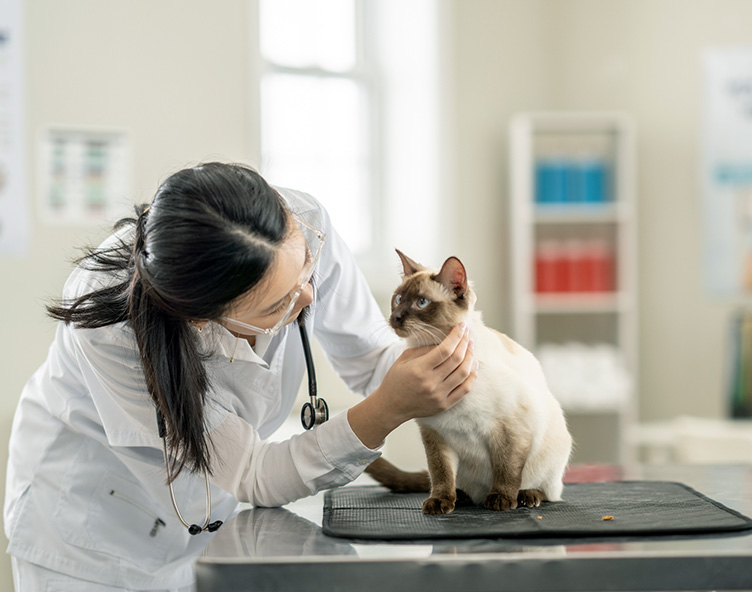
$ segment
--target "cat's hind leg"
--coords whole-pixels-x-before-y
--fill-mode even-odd
[[[572,444],[572,438],[562,420],[556,437],[550,437],[546,453],[546,459],[541,463],[542,471],[545,476],[540,482],[540,489],[546,493],[543,501],[561,501],[564,484],[563,483],[564,472],[571,456]]]

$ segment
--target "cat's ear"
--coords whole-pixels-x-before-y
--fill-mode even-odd
[[[395,249],[401,260],[403,268],[403,275],[406,276],[412,275],[420,271],[424,271],[425,269],[423,266],[409,258],[397,249]]]
[[[450,257],[444,263],[439,273],[435,276],[435,280],[443,285],[458,298],[464,296],[468,288],[467,275],[464,266],[458,258],[454,257]]]

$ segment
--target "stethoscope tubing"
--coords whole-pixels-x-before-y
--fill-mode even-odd
[[[317,385],[313,357],[307,332],[304,322],[298,321],[298,325],[304,352],[308,382],[309,402],[305,403],[301,411],[301,420],[304,428],[308,430],[328,420],[329,416],[328,406],[324,400],[317,397]],[[205,531],[214,532],[222,525],[222,521],[211,522],[211,495],[208,471],[204,470],[205,490],[205,519],[203,525],[189,524],[182,515],[178,507],[172,484],[172,475],[169,465],[166,438],[165,422],[161,413],[157,408],[157,423],[159,436],[162,441],[163,456],[172,506],[178,519],[191,535],[195,535]]]
[[[317,395],[317,384],[314,364],[308,334],[304,323],[300,322],[298,324],[302,346],[303,347],[307,373],[309,397],[312,401],[316,399]]]
[[[309,340],[306,328],[304,322],[298,322],[302,345],[304,352],[308,382],[309,402],[304,404],[301,410],[301,422],[305,430],[309,430],[316,426],[321,424],[329,419],[329,412],[328,407],[324,399],[318,398],[317,393],[317,386],[315,368]]]
[[[172,485],[172,478],[167,460],[166,440],[162,437],[163,452],[165,460],[165,468],[167,472],[169,484],[169,490],[173,508],[180,522],[188,529],[190,533],[198,527],[200,532],[207,530],[210,522],[211,502],[211,494],[208,473],[205,469],[204,473],[206,490],[206,500],[205,519],[203,524],[200,528],[195,524],[189,524],[183,517],[178,507]]]

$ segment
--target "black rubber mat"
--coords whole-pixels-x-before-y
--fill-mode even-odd
[[[600,537],[650,535],[724,533],[752,528],[751,519],[714,501],[681,483],[648,481],[620,481],[616,482],[566,484],[561,502],[543,502],[540,507],[497,512],[478,506],[458,507],[448,515],[424,515],[421,508],[427,494],[394,494],[379,486],[344,487],[326,492],[322,525],[325,535],[357,539],[402,540],[447,538]]]

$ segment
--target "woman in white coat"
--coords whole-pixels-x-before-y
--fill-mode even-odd
[[[476,375],[467,333],[459,326],[437,347],[405,351],[390,332],[350,254],[319,203],[304,193],[272,188],[253,170],[237,165],[210,163],[175,173],[162,184],[150,205],[138,207],[137,218],[119,222],[113,235],[82,259],[67,281],[61,302],[47,310],[60,323],[46,361],[24,387],[12,429],[4,517],[17,590],[189,590],[193,579],[192,559],[206,546],[219,522],[231,517],[239,500],[261,506],[277,506],[353,480],[379,455],[378,448],[393,429],[411,418],[435,414],[452,406],[470,390]],[[293,321],[303,318],[338,373],[352,390],[370,396],[318,427],[278,444],[264,441],[290,414],[305,368],[301,337]],[[169,484],[183,519],[174,512]]]

